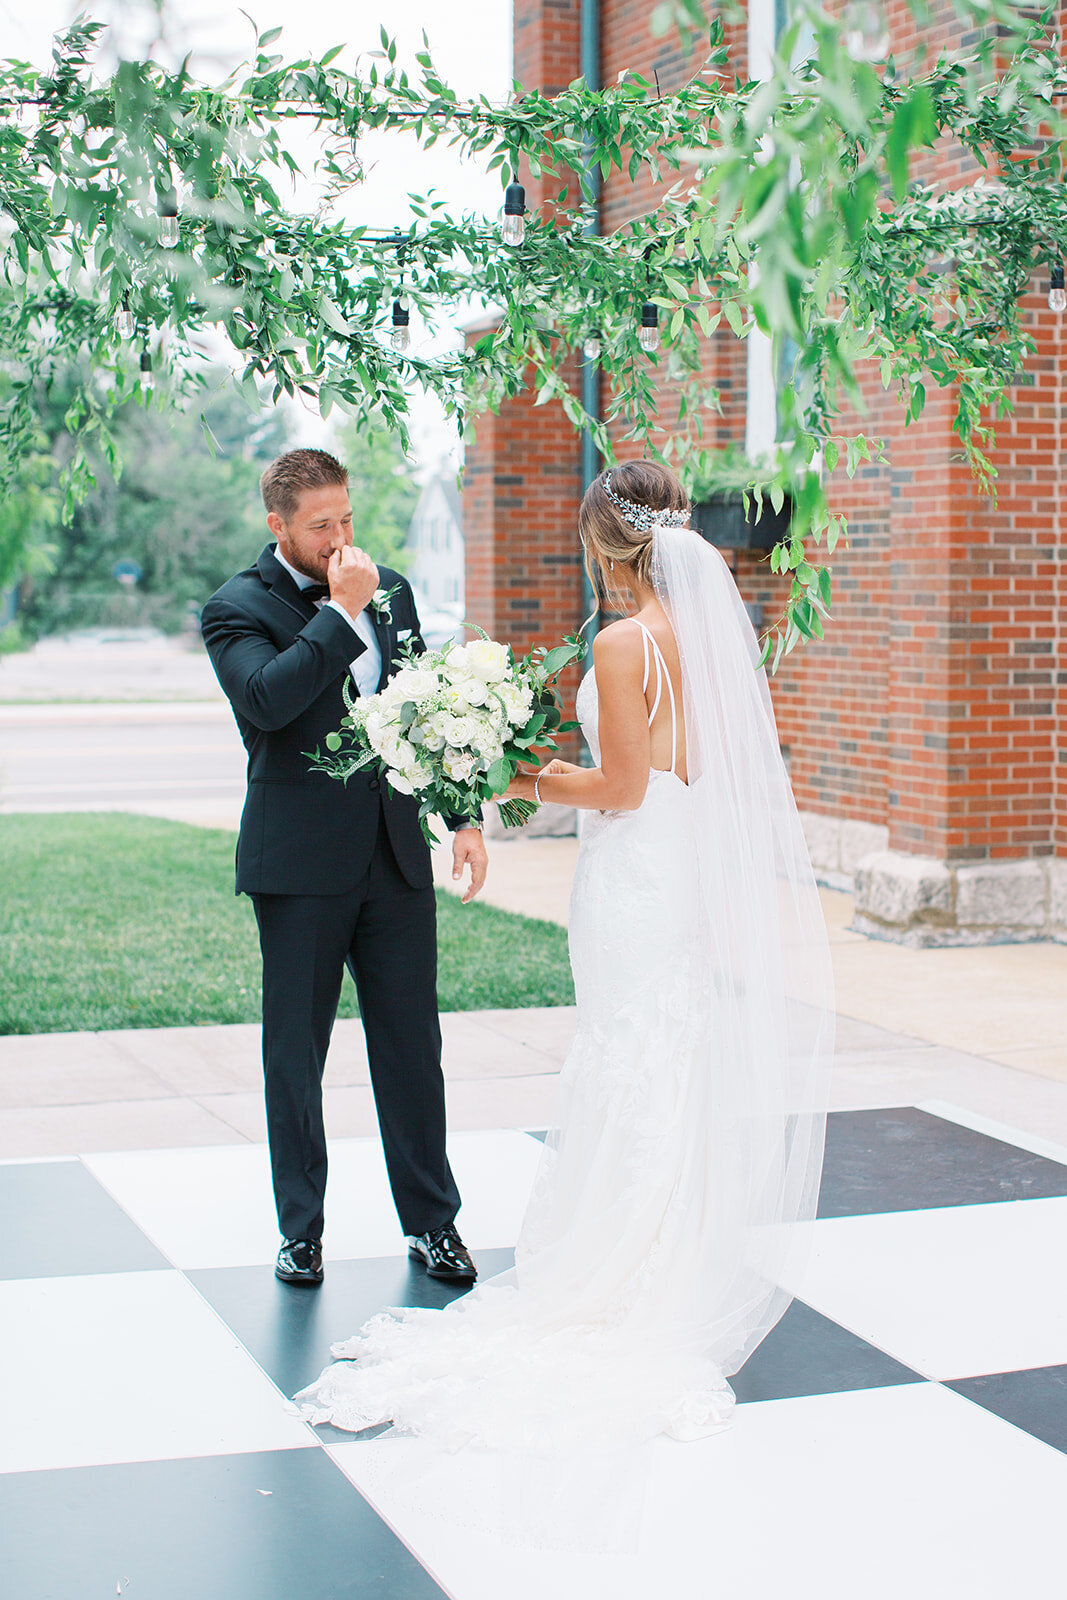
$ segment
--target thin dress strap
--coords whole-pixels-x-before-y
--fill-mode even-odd
[[[676,775],[677,757],[677,713],[673,686],[669,671],[657,641],[645,624],[641,623],[638,618],[632,618],[642,630],[645,653],[645,670],[643,686],[643,693],[647,690],[649,672],[648,645],[650,640],[657,670],[657,684],[655,700],[649,716],[650,729],[661,703],[663,682],[666,681],[671,711],[672,733],[672,752],[670,772]]]

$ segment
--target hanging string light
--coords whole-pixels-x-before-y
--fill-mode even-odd
[[[176,248],[180,241],[179,214],[177,194],[172,188],[161,193],[159,197],[159,213],[158,236],[160,246],[167,249]]]
[[[154,377],[151,353],[146,345],[142,348],[140,359],[139,381],[142,392],[147,394],[154,386]]]
[[[408,349],[410,341],[410,332],[409,325],[410,319],[407,299],[404,295],[393,301],[391,342],[393,350],[399,353],[403,353]]]
[[[647,300],[641,307],[641,318],[638,337],[641,348],[648,353],[653,353],[659,348],[660,338],[658,322],[658,307],[653,303]]]
[[[130,340],[135,336],[136,328],[134,316],[130,307],[129,294],[124,294],[122,302],[115,315],[115,326],[118,337],[124,341]]]
[[[843,11],[841,40],[847,54],[853,61],[870,63],[883,61],[890,50],[890,35],[886,15],[880,0],[850,0]]]
[[[501,236],[504,243],[513,247],[521,246],[525,237],[525,189],[519,182],[513,181],[505,190],[504,212]]]
[[[1062,314],[1067,308],[1067,288],[1065,288],[1065,276],[1063,262],[1056,262],[1050,266],[1050,284],[1048,296],[1048,304],[1050,309]]]
[[[600,327],[592,327],[585,336],[583,343],[583,355],[590,360],[597,360],[602,353],[603,345],[603,337]]]

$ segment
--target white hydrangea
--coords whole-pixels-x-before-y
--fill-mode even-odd
[[[456,750],[449,748],[445,753],[443,760],[444,770],[453,781],[464,782],[468,780],[474,771],[475,765],[474,758],[467,752]]]
[[[409,735],[413,742],[420,742],[424,749],[436,753],[443,749],[446,743],[446,739],[443,729],[437,727],[434,719],[430,718],[417,723],[411,729]]]
[[[508,682],[501,685],[498,692],[509,722],[515,726],[523,726],[528,721],[533,708],[534,698],[533,693],[529,686]]]

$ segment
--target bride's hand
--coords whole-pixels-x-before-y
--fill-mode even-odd
[[[501,799],[518,799],[536,802],[535,785],[538,780],[551,776],[559,776],[582,770],[579,766],[559,759],[554,759],[538,770],[517,773]]]
[[[499,798],[505,800],[519,799],[534,802],[536,799],[534,791],[534,786],[541,772],[535,771],[516,773],[508,787]]]

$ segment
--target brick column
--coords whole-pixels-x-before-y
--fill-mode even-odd
[[[503,403],[498,414],[481,415],[467,449],[463,481],[467,615],[495,637],[510,642],[518,655],[537,645],[554,645],[580,625],[582,618],[581,549],[577,531],[577,514],[582,491],[581,441],[557,403],[536,407],[532,387]],[[580,72],[580,0],[515,0],[514,75],[525,87],[550,95],[562,91]],[[527,168],[521,172],[528,210],[550,220],[560,185],[558,180],[533,179]],[[570,716],[580,673],[574,669],[564,682]],[[578,383],[577,364],[573,362],[563,374],[571,388]],[[563,748],[571,759],[577,754],[578,742],[572,735]],[[470,341],[486,331],[487,325],[468,332]],[[549,807],[548,820],[559,814]]]

